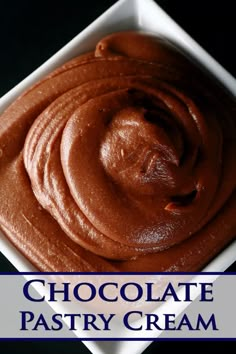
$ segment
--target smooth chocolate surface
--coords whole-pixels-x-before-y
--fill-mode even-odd
[[[99,42],[94,52],[83,55],[65,64],[23,94],[0,116],[0,212],[1,228],[10,239],[40,271],[180,271],[199,270],[221,249],[235,237],[236,229],[235,213],[236,209],[236,167],[235,160],[236,144],[235,101],[187,59],[164,41],[154,37],[132,32],[112,34]]]

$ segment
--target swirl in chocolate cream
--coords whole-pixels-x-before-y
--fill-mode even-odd
[[[23,94],[1,116],[0,140],[2,148],[1,186],[5,196],[12,188],[13,194],[1,201],[1,220],[2,228],[15,245],[41,270],[53,271],[116,270],[126,271],[198,270],[235,236],[236,224],[234,216],[236,209],[235,187],[236,183],[236,166],[235,159],[236,147],[235,102],[181,54],[163,41],[155,37],[133,32],[114,33],[99,42],[94,53],[85,54],[65,64]]]

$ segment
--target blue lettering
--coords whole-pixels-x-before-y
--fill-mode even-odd
[[[43,286],[45,285],[45,281],[40,279],[33,279],[35,280],[31,280],[25,283],[23,289],[23,293],[26,298],[30,301],[35,302],[40,302],[44,301],[45,297],[43,296],[39,298],[36,298],[32,297],[29,293],[29,289],[32,283],[39,283],[43,284]]]
[[[142,330],[142,325],[141,325],[138,327],[132,327],[130,323],[131,322],[135,321],[133,319],[133,321],[131,320],[130,322],[131,316],[136,315],[137,315],[142,318],[142,312],[140,311],[131,311],[127,313],[126,313],[123,319],[123,322],[126,328],[127,328],[134,331],[138,331]]]

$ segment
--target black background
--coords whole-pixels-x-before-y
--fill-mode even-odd
[[[116,1],[112,0],[90,0],[36,1],[23,0],[19,1],[1,0],[0,5],[0,96],[7,92],[35,69],[95,19]],[[232,74],[236,77],[235,23],[234,1],[180,0],[157,0],[156,2],[160,5],[200,44]],[[9,341],[0,343],[0,353],[8,352],[13,353],[56,353],[61,354],[90,353],[83,344],[77,341],[44,342],[32,341],[20,342]],[[213,351],[217,349],[229,351],[233,344],[229,342],[154,342],[144,353],[150,353],[175,351],[190,352],[193,348],[197,351]],[[0,272],[7,272],[14,271],[14,267],[0,254]],[[236,263],[227,270],[236,272]],[[126,354],[133,354],[131,350]]]

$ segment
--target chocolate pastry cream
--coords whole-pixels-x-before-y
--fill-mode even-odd
[[[236,237],[236,139],[235,102],[222,88],[169,44],[155,37],[133,32],[114,33],[97,43],[95,51],[78,57],[60,67],[21,95],[0,117],[0,218],[1,228],[14,245],[41,271],[198,271],[228,243]]]

